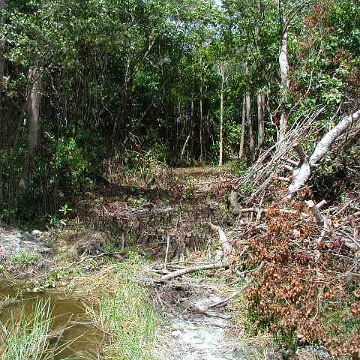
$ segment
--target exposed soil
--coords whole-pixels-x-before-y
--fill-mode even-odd
[[[185,282],[175,281],[166,285],[157,293],[156,300],[157,304],[162,307],[168,323],[160,337],[157,349],[159,358],[163,360],[171,360],[175,359],[190,360],[240,360],[245,359],[242,346],[239,341],[239,335],[235,336],[231,320],[234,314],[228,306],[211,307],[224,299],[224,287],[218,284],[193,279]]]
[[[2,226],[0,225],[0,262],[5,262],[25,253],[37,254],[35,255],[41,256],[46,255],[50,253],[50,248],[46,244],[46,243],[37,237],[37,233],[36,231],[32,234],[7,227]]]

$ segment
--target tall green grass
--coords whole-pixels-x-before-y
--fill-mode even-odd
[[[108,341],[104,349],[105,359],[110,360],[152,360],[151,352],[155,341],[156,332],[160,322],[159,316],[150,303],[148,290],[141,286],[134,280],[140,271],[141,266],[136,259],[123,264],[119,264],[114,271],[111,281],[104,291],[100,302],[98,311],[92,313],[98,318],[95,320],[105,333]]]
[[[0,322],[0,356],[2,360],[42,360],[51,358],[46,356],[49,349],[48,336],[50,331],[51,319],[51,310],[49,302],[45,301],[37,303],[34,309],[34,314],[32,318],[28,318],[22,315],[18,316],[12,313],[10,320],[5,323]]]

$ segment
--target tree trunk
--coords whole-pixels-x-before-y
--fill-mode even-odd
[[[250,158],[252,162],[255,160],[255,143],[254,139],[253,126],[251,110],[251,97],[249,92],[247,92],[246,95],[246,114],[248,130],[249,144],[249,148]]]
[[[222,63],[219,67],[219,71],[221,76],[221,82],[220,103],[220,121],[219,142],[219,166],[223,166],[223,135],[224,115],[224,93],[225,75],[224,66]]]
[[[5,40],[2,38],[0,38],[0,99],[1,99],[4,86],[4,77],[5,61],[4,57],[5,47]],[[5,8],[6,4],[5,0],[0,0],[0,12],[2,12]],[[0,16],[0,28],[2,28],[4,23],[4,19],[1,13]]]
[[[40,108],[41,94],[41,73],[39,69],[35,67],[31,67],[29,71],[29,90],[27,103],[27,107],[29,118],[28,144],[28,152],[31,157],[38,143],[39,121]]]
[[[246,120],[246,98],[247,97],[243,96],[242,113],[241,133],[240,143],[239,158],[240,160],[244,160],[245,156],[244,147],[245,149],[245,138]]]
[[[35,150],[38,144],[39,122],[40,110],[41,92],[41,74],[40,70],[36,67],[32,67],[29,69],[28,82],[29,86],[27,98],[27,111],[29,120],[28,135],[28,149],[27,156],[24,173],[22,178],[20,182],[20,189],[27,190],[30,183],[31,175],[32,161],[34,156]]]
[[[201,163],[204,159],[203,148],[203,88],[202,79],[201,81],[200,86],[200,90],[199,109],[200,115],[199,134],[200,152],[200,157],[199,159]]]
[[[2,38],[0,38],[0,101],[1,101],[3,89],[4,89],[4,78],[5,72],[4,74],[5,64],[4,54],[5,50],[5,40]],[[0,204],[4,202],[4,186],[3,175],[0,171]],[[5,9],[6,4],[4,0],[0,0],[0,12]],[[4,21],[2,14],[0,14],[0,28],[3,27]],[[2,118],[3,114],[3,109],[0,108],[0,115]],[[0,143],[2,141],[1,137],[0,139]]]
[[[190,157],[192,162],[195,158],[194,154],[195,148],[194,150],[195,145],[196,133],[194,129],[194,114],[195,110],[194,101],[194,95],[192,92],[191,97],[190,115],[191,123],[191,130],[192,134],[191,139],[191,152]]]
[[[278,140],[281,141],[285,138],[287,132],[288,124],[288,118],[286,112],[286,108],[285,104],[289,89],[290,84],[289,77],[289,73],[288,50],[288,25],[284,26],[281,43],[279,58],[280,71],[281,83],[281,106],[279,138]]]
[[[258,120],[258,145],[257,147],[259,151],[262,147],[264,142],[264,132],[265,128],[264,121],[264,112],[265,96],[264,94],[260,92],[257,97]]]
[[[186,148],[189,140],[191,136],[191,132],[190,132],[185,141],[182,148],[181,153],[181,157],[180,155],[181,160],[183,160],[185,153]]]

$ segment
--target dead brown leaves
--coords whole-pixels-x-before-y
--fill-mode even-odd
[[[320,344],[325,346],[335,355],[354,354],[360,350],[360,341],[359,326],[360,322],[358,258],[354,257],[349,248],[338,238],[327,238],[319,245],[316,240],[320,231],[314,218],[305,216],[307,211],[301,201],[294,205],[297,211],[293,213],[283,213],[275,204],[269,207],[266,217],[267,230],[253,237],[249,243],[249,255],[248,266],[253,267],[263,261],[266,265],[261,273],[254,273],[252,285],[247,293],[249,314],[259,328],[268,328],[287,346],[290,342],[304,344]]]

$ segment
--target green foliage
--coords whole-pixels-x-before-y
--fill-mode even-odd
[[[292,14],[289,38],[290,90],[286,97],[284,107],[290,116],[289,123],[293,125],[319,107],[327,107],[319,121],[325,122],[340,108],[339,115],[352,111],[359,96],[359,14],[356,0],[346,1],[337,0],[309,2],[298,12],[291,1],[282,1],[281,13],[273,1],[267,0],[254,4],[244,0],[223,0],[221,8],[212,1],[108,0],[88,2],[86,6],[77,0],[29,1],[7,1],[0,30],[0,38],[5,39],[4,54],[0,53],[0,62],[5,61],[0,102],[0,112],[4,131],[0,136],[0,193],[0,217],[8,222],[15,221],[26,222],[55,215],[66,204],[73,209],[77,196],[97,185],[95,179],[102,178],[104,160],[115,157],[131,171],[157,166],[157,161],[172,165],[217,161],[219,149],[219,115],[221,83],[218,68],[219,63],[226,64],[224,134],[224,158],[229,159],[238,152],[240,133],[240,126],[242,97],[248,91],[253,101],[259,90],[265,94],[265,148],[276,140],[279,103],[284,98],[278,77],[278,57],[282,23],[278,18]],[[27,151],[28,111],[29,71],[33,67],[41,72],[41,92],[39,142],[33,157],[29,162]],[[257,134],[256,108],[252,105],[253,132]],[[29,183],[25,191],[18,186],[27,174]],[[245,75],[244,68],[246,62],[248,71]]]
[[[358,89],[354,84],[358,82],[359,74],[358,68],[359,54],[358,47],[359,42],[358,31],[359,15],[354,1],[345,2],[333,0],[331,1],[320,1],[313,7],[304,21],[305,25],[297,38],[297,45],[294,49],[298,66],[293,75],[293,95],[292,102],[298,95],[306,96],[300,110],[301,112],[305,107],[310,108],[325,104],[327,113],[323,115],[330,117],[343,103],[350,109],[358,94]]]
[[[248,167],[248,164],[243,161],[239,160],[234,160],[227,163],[227,168],[228,166],[230,170],[233,175],[237,177],[241,177],[246,171]],[[244,189],[239,192],[243,193]]]
[[[81,147],[80,149],[76,142],[73,138],[63,139],[65,138],[60,138],[57,142],[55,148],[55,152],[53,158],[53,165],[58,174],[64,173],[76,181],[84,173],[88,166],[88,164],[84,156]]]
[[[39,261],[40,257],[40,255],[36,253],[28,253],[24,252],[19,255],[16,256],[11,259],[11,263],[15,265],[20,265],[26,267],[34,265]]]

